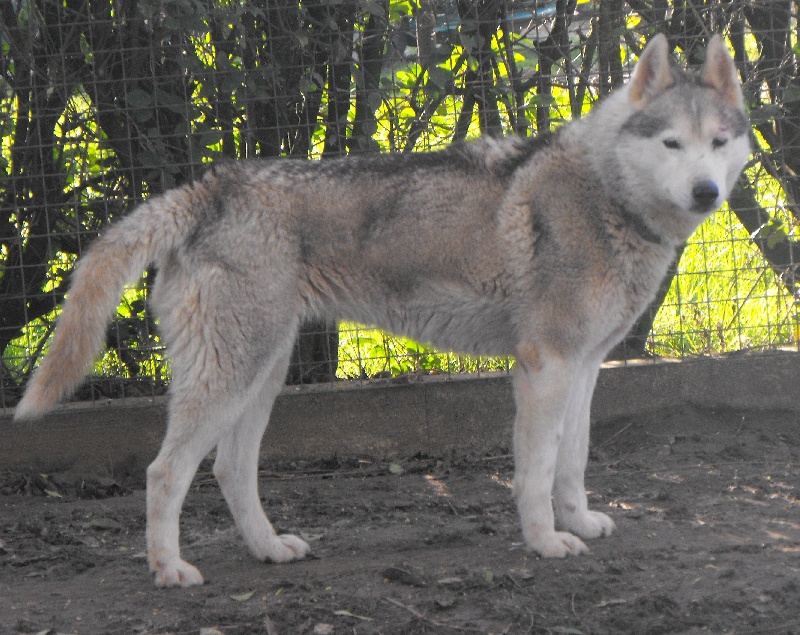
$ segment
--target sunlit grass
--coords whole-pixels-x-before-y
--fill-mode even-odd
[[[513,362],[505,358],[475,357],[443,352],[405,337],[392,335],[381,330],[352,323],[342,323],[340,327],[339,342],[339,360],[337,376],[342,379],[361,379],[394,376],[406,374],[449,374],[486,372],[508,370]]]
[[[762,349],[797,344],[798,306],[782,282],[766,262],[762,254],[733,214],[726,210],[714,215],[705,222],[690,240],[679,263],[679,271],[655,321],[650,341],[651,351],[658,356],[678,357],[721,354],[744,349]]]

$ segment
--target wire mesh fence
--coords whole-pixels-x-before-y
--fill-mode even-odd
[[[433,150],[476,135],[540,135],[587,111],[594,102],[625,80],[649,36],[663,31],[679,63],[699,64],[709,35],[722,32],[738,66],[752,117],[755,153],[728,206],[705,223],[684,248],[656,301],[612,355],[616,357],[683,357],[798,346],[799,330],[795,258],[800,162],[800,88],[797,2],[764,0],[318,0],[4,0],[0,2],[0,264],[0,406],[11,407],[44,351],[78,255],[105,225],[148,196],[199,177],[212,161],[259,157],[300,157],[315,161],[345,153],[410,152]],[[465,358],[358,324],[306,324],[297,345],[288,380],[293,383],[354,380],[410,374],[508,371],[514,360]],[[169,382],[169,361],[146,303],[154,272],[150,271],[123,298],[107,336],[108,349],[80,397],[155,394]]]

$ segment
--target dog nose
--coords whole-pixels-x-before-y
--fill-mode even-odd
[[[718,186],[714,181],[708,180],[698,181],[693,187],[692,195],[695,205],[695,209],[699,211],[705,211],[715,204],[720,194]]]

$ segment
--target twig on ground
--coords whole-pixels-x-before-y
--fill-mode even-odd
[[[485,632],[481,629],[454,625],[431,618],[412,606],[404,604],[392,598],[385,598],[386,602],[394,605],[410,613],[416,618],[426,623],[434,626],[441,627],[464,632]]]

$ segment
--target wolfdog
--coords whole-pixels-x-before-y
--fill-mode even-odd
[[[588,509],[583,477],[588,455],[590,402],[601,362],[653,298],[677,248],[727,197],[750,155],[749,125],[735,65],[719,35],[709,41],[704,65],[696,72],[682,71],[671,64],[667,39],[659,34],[645,48],[629,82],[602,101],[587,117],[540,138],[479,139],[437,152],[346,158],[322,161],[250,160],[215,166],[200,180],[149,199],[99,237],[80,259],[50,348],[15,412],[17,420],[40,416],[76,387],[102,347],[106,329],[124,288],[153,263],[159,268],[151,299],[173,366],[168,428],[159,454],[147,471],[147,554],[157,586],[203,584],[201,572],[180,557],[178,515],[199,462],[216,447],[214,473],[245,543],[256,559],[282,562],[304,557],[311,547],[296,535],[277,535],[265,513],[256,487],[259,447],[276,394],[280,391],[300,323],[309,318],[344,319],[375,325],[446,349],[487,356],[515,355],[514,491],[526,545],[544,558],[587,552],[583,540],[609,535],[616,526],[606,514]]]

